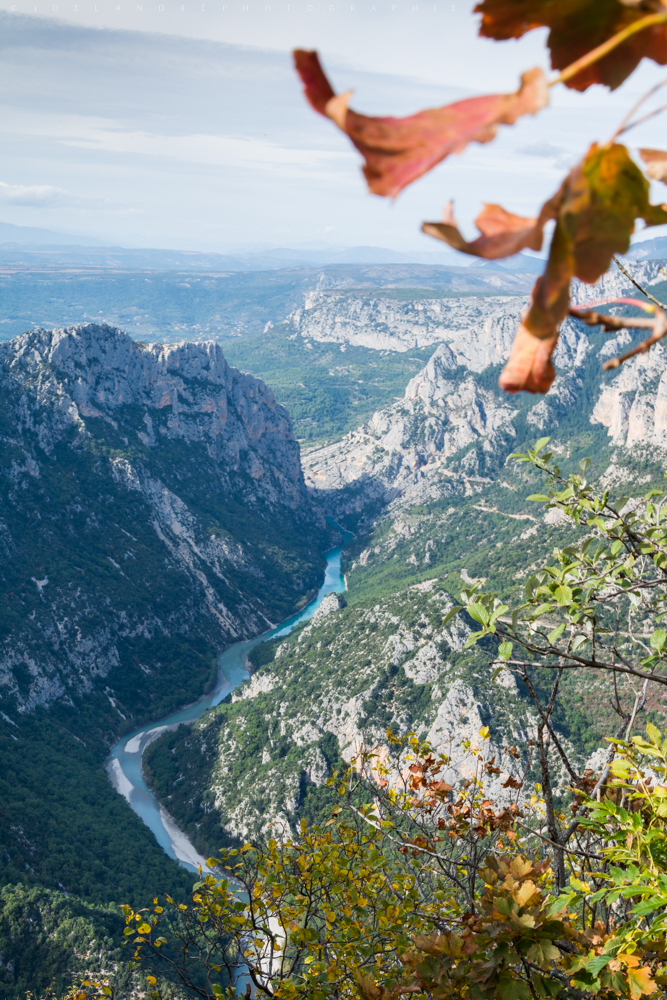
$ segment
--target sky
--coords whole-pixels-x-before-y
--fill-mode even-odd
[[[550,108],[503,130],[496,141],[451,157],[392,202],[366,193],[359,156],[342,133],[308,108],[289,56],[294,47],[316,48],[337,90],[355,89],[352,107],[365,113],[403,115],[475,94],[516,89],[521,72],[537,64],[549,70],[542,30],[516,42],[496,43],[478,38],[472,0],[347,1],[301,3],[203,0],[41,2],[0,0],[0,221],[94,236],[122,245],[224,252],[259,246],[364,245],[437,252],[443,246],[419,232],[423,220],[437,220],[450,197],[466,234],[475,235],[473,221],[484,202],[497,202],[518,214],[533,215],[593,139],[606,141],[627,109],[645,89],[665,77],[665,71],[648,62],[616,93],[594,86],[583,96],[556,86]],[[630,133],[631,144],[664,146],[667,117]]]

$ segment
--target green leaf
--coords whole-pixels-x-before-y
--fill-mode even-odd
[[[534,452],[539,453],[542,449],[542,448],[546,446],[550,439],[547,435],[547,437],[539,438],[534,447]]]
[[[560,637],[564,631],[565,627],[565,624],[560,624],[553,629],[549,634],[548,639],[551,644],[555,643]]]
[[[651,647],[661,654],[667,640],[667,635],[663,629],[657,629],[651,637],[650,642]]]
[[[498,658],[506,662],[510,657],[512,653],[513,648],[513,644],[510,642],[502,642],[498,648]]]
[[[473,603],[467,607],[467,611],[472,618],[480,624],[484,626],[488,625],[489,621],[489,613],[483,605],[479,603]]]
[[[442,623],[444,625],[448,624],[448,622],[460,611],[464,609],[460,606],[453,606],[447,613]]]
[[[589,640],[585,635],[576,635],[571,647],[571,652],[576,652],[582,648]]]
[[[582,459],[579,463],[579,472],[582,477],[584,476],[589,467],[591,462],[590,458],[587,457]]]
[[[593,958],[586,967],[587,971],[592,975],[597,978],[600,972],[612,959],[612,955],[601,955]]]
[[[563,606],[571,604],[573,600],[572,589],[566,585],[560,585],[555,591],[553,595],[559,606]]]
[[[545,502],[549,502],[552,498],[546,495],[542,494],[533,494],[525,498],[529,501]]]
[[[661,734],[659,729],[653,724],[649,722],[646,728],[647,734],[653,745],[660,747],[661,743]]]
[[[623,544],[621,540],[617,539],[611,546],[611,556],[616,557],[623,548]]]

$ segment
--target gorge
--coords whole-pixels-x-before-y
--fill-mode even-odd
[[[515,593],[553,546],[567,544],[571,529],[527,500],[542,484],[509,456],[546,435],[567,467],[592,456],[591,476],[617,490],[660,484],[666,449],[662,346],[615,374],[601,373],[601,362],[615,348],[608,337],[568,321],[557,360],[560,378],[545,399],[503,397],[495,385],[523,299],[523,289],[500,288],[488,298],[409,287],[416,269],[390,286],[375,268],[374,288],[311,287],[260,336],[219,343],[145,344],[104,323],[31,331],[1,345],[2,647],[0,662],[1,857],[0,988],[12,1000],[37,987],[31,971],[38,965],[54,982],[99,963],[125,971],[117,902],[139,906],[155,892],[185,893],[191,879],[174,861],[195,861],[247,838],[290,834],[302,819],[319,822],[332,807],[326,778],[349,759],[362,738],[381,743],[388,727],[454,745],[488,725],[493,747],[525,743],[535,722],[524,691],[491,669],[487,650],[463,650],[472,622],[443,626],[443,618],[464,584],[481,580],[501,593]],[[596,750],[609,722],[605,683],[582,685],[567,681],[569,708],[556,718],[560,735],[582,766]],[[328,614],[294,624],[290,636],[271,637],[272,627],[312,607],[330,549],[342,538],[333,521],[351,534],[340,555],[348,605],[327,603]],[[613,273],[581,292],[584,301],[627,292],[626,280]],[[220,650],[241,682],[234,692],[218,687]],[[663,295],[659,262],[648,260],[636,273]],[[102,767],[113,747],[117,766],[114,791]],[[142,792],[149,800],[149,825],[134,814]]]

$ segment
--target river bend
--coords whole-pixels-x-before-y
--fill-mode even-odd
[[[329,593],[339,593],[345,591],[345,582],[341,570],[341,547],[328,552],[325,579],[315,599],[303,611],[284,622],[274,629],[252,639],[237,643],[225,650],[218,658],[218,679],[213,690],[192,704],[169,715],[126,734],[113,748],[106,766],[110,779],[117,791],[125,797],[133,810],[152,830],[159,844],[169,856],[191,871],[197,871],[199,865],[206,870],[205,861],[148,788],[142,774],[141,761],[143,751],[162,733],[183,723],[193,722],[209,709],[217,704],[248,677],[246,662],[249,652],[260,643],[276,636],[286,635],[298,624],[313,617],[323,598]]]

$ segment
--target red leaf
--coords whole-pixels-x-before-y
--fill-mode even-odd
[[[492,140],[500,124],[512,125],[521,115],[538,113],[548,102],[548,90],[543,72],[538,67],[523,74],[520,90],[512,94],[498,94],[472,98],[439,108],[423,111],[406,118],[368,117],[347,108],[351,91],[336,96],[320,66],[317,53],[297,49],[294,53],[295,65],[303,83],[307,99],[315,110],[334,121],[350,138],[365,160],[363,171],[371,191],[378,195],[396,197],[402,189],[427,172],[450,154],[462,151],[472,141],[483,143]]]
[[[480,35],[498,40],[518,38],[534,28],[545,26],[550,29],[547,43],[551,53],[551,68],[562,70],[630,25],[654,11],[664,11],[664,6],[658,0],[552,0],[482,0],[474,9],[481,14]],[[582,91],[595,83],[602,83],[614,90],[631,74],[643,57],[647,57],[662,65],[667,63],[667,25],[657,25],[638,32],[607,55],[566,82],[566,86]]]
[[[442,223],[423,223],[422,232],[442,240],[461,252],[488,259],[496,259],[511,256],[526,248],[538,251],[542,248],[544,226],[548,220],[555,217],[557,206],[555,199],[550,199],[543,207],[538,218],[524,218],[508,212],[499,205],[487,204],[474,222],[482,235],[470,243],[464,239],[457,226],[453,215],[452,201],[445,207]]]

